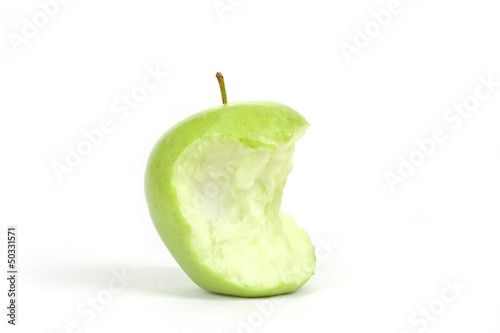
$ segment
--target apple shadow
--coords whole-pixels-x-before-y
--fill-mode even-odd
[[[237,297],[209,292],[197,286],[183,271],[180,267],[162,266],[138,266],[130,267],[125,264],[83,263],[72,263],[42,264],[32,267],[26,267],[23,274],[30,280],[46,290],[53,290],[59,293],[86,292],[94,292],[107,288],[114,276],[124,274],[127,284],[121,294],[147,294],[159,297],[164,296],[176,298],[208,300],[222,300],[226,301],[241,299]]]
[[[150,295],[158,297],[165,296],[171,298],[207,300],[212,301],[242,301],[241,297],[227,295],[209,292],[199,287],[177,266],[131,266],[126,263],[98,263],[88,262],[78,263],[74,261],[70,263],[40,264],[34,267],[28,267],[24,268],[25,276],[37,284],[42,288],[64,294],[83,292],[93,293],[99,290],[107,288],[114,276],[123,274],[129,281],[122,292],[124,294],[131,294]],[[338,263],[333,265],[326,265],[320,268],[303,287],[294,292],[281,296],[288,298],[305,297],[332,288],[341,288],[353,278],[351,274],[346,274],[343,264]]]

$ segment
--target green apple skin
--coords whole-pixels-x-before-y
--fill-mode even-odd
[[[235,102],[220,105],[195,114],[178,123],[166,132],[158,141],[151,152],[147,165],[145,176],[145,194],[151,218],[161,238],[174,258],[189,277],[200,287],[211,292],[247,297],[257,297],[277,295],[292,292],[303,285],[307,279],[299,284],[282,284],[269,288],[251,288],[228,281],[201,262],[191,243],[191,226],[180,212],[176,191],[172,183],[174,167],[180,155],[191,145],[204,136],[216,133],[225,135],[254,149],[262,147],[273,148],[279,144],[290,140],[296,131],[309,127],[308,121],[299,113],[286,105],[269,101],[256,101],[254,102]]]

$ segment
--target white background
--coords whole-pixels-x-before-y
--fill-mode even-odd
[[[371,12],[387,9],[390,1],[292,1],[236,0],[220,18],[211,0],[197,1],[77,1],[62,4],[47,24],[15,48],[12,34],[22,35],[23,26],[42,10],[37,1],[3,0],[0,6],[2,49],[0,56],[0,161],[2,271],[6,271],[6,225],[17,225],[19,238],[18,326],[6,325],[7,284],[2,277],[0,326],[14,332],[305,332],[500,332],[500,282],[498,228],[500,220],[500,89],[499,85],[456,129],[443,119],[446,110],[474,95],[480,76],[500,82],[499,4],[492,0],[458,1],[401,0],[398,11],[379,32]],[[229,101],[272,100],[291,105],[309,120],[311,127],[295,148],[294,167],[285,190],[283,206],[309,233],[319,253],[316,273],[304,287],[290,295],[257,300],[215,295],[198,288],[180,269],[160,240],[150,220],[143,192],[143,176],[149,151],[163,132],[190,114],[221,103],[214,72],[224,73]],[[95,129],[105,117],[113,121],[114,129],[60,182],[53,170],[53,162],[65,163],[67,145],[74,148],[85,139],[81,131]],[[429,139],[436,127],[445,131],[447,138],[392,191],[383,174],[397,171],[400,155],[406,158],[417,149],[415,141]],[[113,102],[142,83],[148,66],[170,74],[123,120],[112,109]],[[366,25],[374,29],[369,41],[347,60],[340,47],[351,43]],[[123,271],[133,277],[123,289],[106,300],[114,273]],[[91,309],[86,303],[99,295],[105,304],[84,317],[77,309]],[[452,294],[447,284],[455,282],[467,289]],[[417,313],[431,307],[429,320]]]

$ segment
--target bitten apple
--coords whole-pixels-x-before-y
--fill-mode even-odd
[[[223,77],[217,72],[223,98],[223,104],[195,114],[175,125],[160,138],[150,154],[145,175],[145,191],[150,214],[158,233],[177,262],[191,279],[202,288],[217,293],[249,297],[268,296],[292,292],[302,286],[314,273],[316,259],[313,246],[307,233],[296,225],[293,217],[281,211],[282,192],[288,175],[292,168],[292,157],[296,141],[303,136],[309,124],[301,114],[286,105],[269,101],[239,102],[227,103]]]

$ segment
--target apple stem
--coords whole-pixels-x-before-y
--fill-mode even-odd
[[[219,72],[217,72],[216,75],[216,77],[218,81],[222,97],[222,100],[223,104],[227,104],[227,97],[226,92],[223,75]]]

